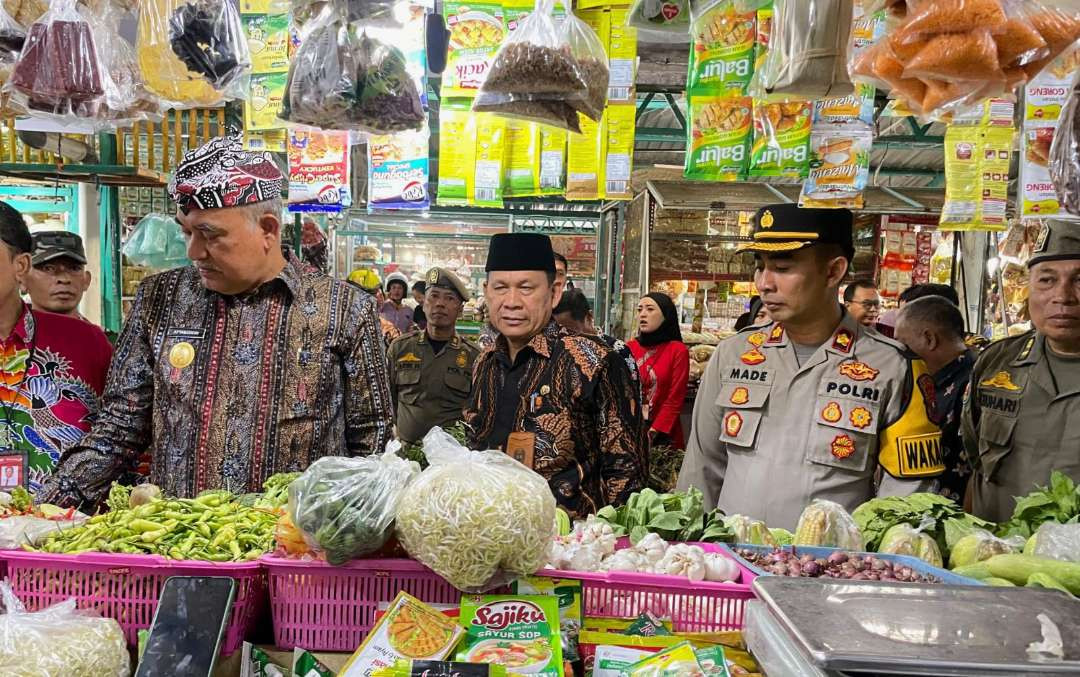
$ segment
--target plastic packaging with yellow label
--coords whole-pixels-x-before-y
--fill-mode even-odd
[[[508,118],[505,120],[504,165],[504,179],[503,184],[505,197],[527,197],[539,195],[540,187],[540,124]]]
[[[750,176],[797,178],[806,177],[808,168],[812,105],[810,101],[792,101],[780,103],[768,103],[754,101],[754,138],[751,155]]]
[[[259,73],[251,76],[250,96],[244,103],[246,126],[248,131],[279,129],[284,126],[278,115],[281,111],[288,79],[287,71],[275,73]]]
[[[699,675],[703,673],[693,646],[690,642],[684,642],[666,650],[651,656],[633,665],[624,673],[630,677],[684,677],[688,675]]]
[[[604,197],[613,200],[628,200],[633,198],[630,181],[633,165],[633,153],[636,117],[636,107],[632,105],[615,105],[607,107],[606,116],[606,137],[604,182],[605,188]]]
[[[503,6],[497,2],[475,2],[456,0],[447,0],[444,5],[444,14],[449,32],[447,63],[443,73],[442,94],[449,97],[475,96],[483,81],[499,46],[507,34]]]
[[[471,111],[471,102],[466,99],[444,99],[441,103],[439,114],[439,155],[437,193],[437,204],[441,206],[466,206],[473,191],[474,180],[473,176],[476,147],[475,123],[477,117]]]
[[[966,230],[976,223],[980,198],[980,167],[979,148],[982,131],[979,127],[961,126],[949,126],[945,135],[945,161],[946,181],[945,200],[941,213],[939,223],[941,229]]]
[[[823,125],[812,129],[810,146],[811,150],[809,171],[801,192],[799,205],[803,207],[844,208],[861,208],[863,204],[863,193],[869,178],[870,154],[873,141],[873,130],[867,126],[859,124]]]
[[[493,114],[481,113],[474,113],[476,140],[472,190],[469,197],[469,206],[501,208],[503,204],[503,175],[505,132],[506,120]]]
[[[609,60],[609,81],[608,104],[628,103],[633,104],[636,99],[637,29],[626,24],[627,12],[625,8],[612,7],[610,13],[610,38],[607,44]]]
[[[567,179],[566,200],[596,200],[600,198],[601,176],[603,168],[602,158],[604,145],[604,131],[607,111],[599,124],[579,114],[583,134],[574,137],[568,144]]]
[[[692,26],[692,44],[687,84],[687,92],[690,96],[727,94],[735,96],[744,96],[753,74],[756,55],[755,46],[757,12],[737,13],[731,0],[714,0],[696,13]]]
[[[289,16],[286,14],[264,15],[243,15],[242,20],[252,58],[252,69],[254,73],[287,73],[289,68]]]
[[[566,180],[568,137],[568,131],[545,125],[540,125],[540,191],[542,195],[563,195],[566,190]]]

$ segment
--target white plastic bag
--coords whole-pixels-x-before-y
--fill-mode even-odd
[[[72,520],[51,520],[30,515],[19,515],[0,519],[0,549],[19,549],[26,545],[37,545],[47,537],[60,531],[78,526],[87,520],[88,516],[77,512]]]
[[[165,270],[187,265],[190,261],[187,257],[185,244],[181,230],[173,218],[159,213],[150,213],[141,219],[135,226],[131,234],[122,247],[122,252],[131,264],[148,267],[157,270]]]
[[[401,445],[393,440],[384,453],[365,457],[325,457],[316,461],[289,486],[289,515],[295,525],[301,530],[309,544],[325,552],[328,563],[337,565],[374,552],[383,547],[392,533],[392,524],[405,488],[420,471],[419,465],[396,455]]]
[[[1065,561],[1080,563],[1080,524],[1057,524],[1050,521],[1041,525],[1034,537],[1035,543],[1033,555]]]
[[[933,529],[936,523],[932,518],[927,518],[917,528],[905,523],[897,524],[887,530],[884,534],[878,550],[879,553],[911,556],[916,557],[935,567],[942,567],[944,563],[940,549],[934,538],[924,532],[929,529]]]
[[[122,629],[115,619],[95,617],[76,610],[76,601],[71,599],[37,612],[28,613],[23,605],[15,596],[7,581],[0,583],[0,592],[6,612],[0,616],[0,673],[6,677],[69,677],[87,675],[98,677],[127,677],[130,673],[130,658]]]
[[[430,464],[406,490],[397,515],[397,534],[406,552],[464,592],[481,592],[533,573],[544,566],[549,548],[557,532],[554,497],[546,480],[501,451],[469,451],[441,428],[435,428],[424,437],[424,452]]]
[[[1049,173],[1061,204],[1068,213],[1080,216],[1080,133],[1080,87],[1074,87],[1068,101],[1062,110],[1050,149],[1048,165]]]
[[[776,0],[768,53],[759,76],[755,78],[754,95],[760,98],[793,98],[818,99],[848,96],[855,91],[848,73],[847,64],[848,40],[853,22],[853,0]]]

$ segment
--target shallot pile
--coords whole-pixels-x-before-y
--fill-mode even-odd
[[[736,554],[770,574],[793,577],[819,577],[849,580],[873,580],[877,581],[935,583],[940,582],[937,578],[924,575],[907,566],[874,556],[836,551],[824,558],[808,554],[800,555],[793,550],[779,549],[766,553],[741,548]]]

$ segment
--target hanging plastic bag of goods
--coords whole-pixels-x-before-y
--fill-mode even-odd
[[[1058,6],[1036,0],[909,0],[905,3],[878,3],[890,9],[890,19],[885,36],[869,49],[853,55],[850,65],[851,77],[889,91],[891,98],[902,100],[916,115],[943,116],[969,107],[985,99],[1010,95],[1020,86],[1032,79],[1080,37],[1080,10],[1062,4]]]
[[[1049,161],[1049,172],[1061,205],[1070,214],[1080,217],[1080,110],[1080,87],[1074,86],[1068,102],[1062,111],[1050,150]]]
[[[757,98],[769,100],[788,98],[818,99],[848,96],[855,92],[846,64],[854,10],[854,0],[776,0],[768,54],[755,81],[755,86],[751,92]]]

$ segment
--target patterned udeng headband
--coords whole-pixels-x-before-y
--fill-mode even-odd
[[[209,209],[241,206],[281,198],[284,177],[268,154],[244,151],[239,137],[220,137],[186,153],[176,170],[168,188],[171,197],[184,214],[193,209]]]

